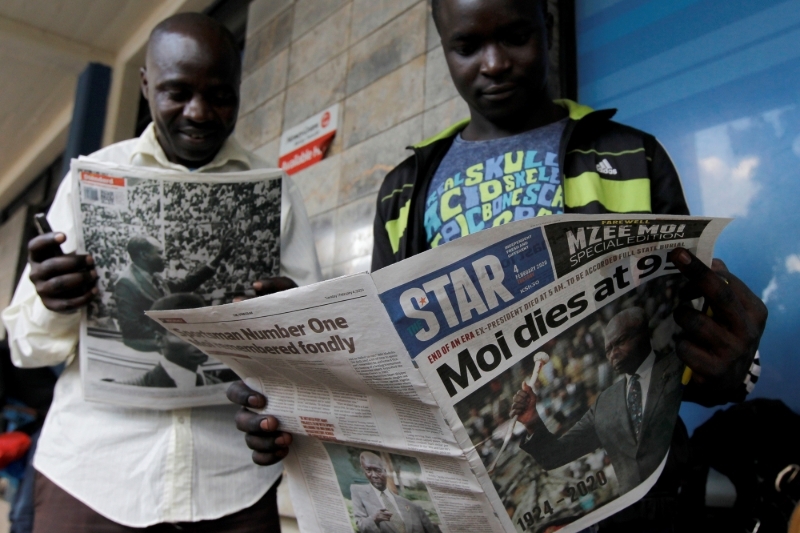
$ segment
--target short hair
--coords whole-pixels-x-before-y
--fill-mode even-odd
[[[630,307],[619,312],[610,319],[605,329],[608,330],[612,323],[623,321],[627,325],[634,325],[643,332],[649,332],[649,321],[647,313],[642,307]]]
[[[126,247],[128,254],[132,257],[137,256],[149,247],[153,246],[152,238],[148,236],[144,235],[135,235],[129,239]]]
[[[160,36],[171,33],[190,33],[202,29],[207,29],[218,34],[224,43],[229,46],[233,58],[238,72],[241,72],[241,57],[239,51],[239,46],[233,33],[225,26],[217,20],[205,14],[196,12],[185,12],[173,15],[163,20],[154,27],[150,34],[148,41],[148,52],[153,42],[154,44]]]
[[[157,299],[151,306],[149,310],[152,311],[173,310],[192,309],[199,308],[207,305],[201,296],[195,293],[174,293]],[[158,322],[154,321],[154,329],[157,333],[164,334],[168,331]]]
[[[363,465],[365,457],[366,458],[373,458],[383,464],[385,470],[385,463],[381,457],[374,453],[369,451],[364,451],[360,454],[359,459],[360,463]]]
[[[441,7],[441,0],[431,0],[431,13],[435,26],[439,32],[440,14],[439,14]],[[537,6],[547,12],[548,8],[547,4],[547,0],[533,0],[539,5]]]

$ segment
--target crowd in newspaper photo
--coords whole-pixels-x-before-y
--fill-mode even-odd
[[[252,283],[278,274],[280,253],[281,185],[280,179],[221,183],[186,179],[180,180],[107,175],[86,170],[76,170],[81,190],[80,203],[81,225],[85,248],[94,258],[98,275],[99,296],[88,309],[86,328],[88,363],[85,380],[105,388],[121,385],[165,389],[192,389],[199,386],[220,385],[236,379],[235,374],[217,361],[170,334],[143,314],[147,310],[201,307],[229,303],[236,297],[253,296]],[[222,401],[221,386],[216,395]]]

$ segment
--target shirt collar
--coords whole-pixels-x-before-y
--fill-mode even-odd
[[[392,502],[396,505],[396,500],[395,502],[394,494],[389,490],[388,485],[383,492],[384,493],[390,498]],[[373,490],[380,500],[381,491],[378,490],[374,485],[370,484],[370,486]]]
[[[140,136],[132,154],[129,163],[133,163],[133,158],[137,156],[153,158],[158,165],[164,168],[181,171],[190,171],[187,167],[169,161],[157,139],[154,123],[152,121]],[[232,162],[237,162],[243,165],[243,170],[251,170],[251,161],[247,153],[233,137],[229,136],[219,151],[211,162],[194,170],[201,171],[208,171],[220,168]]]
[[[628,380],[630,380],[630,377],[634,374],[638,374],[640,381],[648,379],[653,368],[655,359],[655,354],[651,349],[650,353],[633,374],[627,376]]]
[[[174,380],[178,389],[195,388],[198,374],[187,369],[170,361],[162,355],[159,358],[159,362],[169,376]]]

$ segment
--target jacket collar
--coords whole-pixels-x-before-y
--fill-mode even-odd
[[[564,108],[568,111],[570,120],[577,122],[582,120],[590,115],[599,119],[610,120],[616,113],[616,109],[600,110],[596,111],[590,107],[568,99],[555,99],[554,103]],[[414,145],[413,148],[421,148],[447,138],[454,137],[469,124],[470,119],[466,118],[450,126],[433,136]]]
[[[138,139],[135,148],[131,155],[131,164],[136,156],[154,160],[159,167],[186,172],[190,170],[186,167],[169,161],[157,139],[154,123],[151,122]],[[195,170],[200,171],[208,171],[220,168],[234,161],[242,164],[248,171],[251,167],[251,162],[247,153],[231,135],[225,142],[219,151],[211,162]]]

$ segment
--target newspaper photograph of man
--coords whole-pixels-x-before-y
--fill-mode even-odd
[[[220,384],[235,379],[235,374],[216,360],[191,355],[192,363],[174,363],[176,358],[186,358],[194,349],[177,338],[159,331],[159,326],[144,314],[159,301],[172,295],[191,298],[196,307],[231,303],[235,297],[252,296],[252,282],[276,275],[279,269],[281,180],[228,183],[202,183],[126,177],[122,193],[103,197],[93,193],[91,183],[82,184],[80,205],[86,248],[97,265],[99,295],[88,308],[87,333],[92,340],[87,346],[89,357],[86,379],[107,384],[178,388]]]
[[[331,458],[340,488],[348,508],[353,528],[356,533],[440,533],[439,518],[423,480],[421,467],[416,458],[385,452],[378,452],[347,446],[323,443]]]
[[[680,277],[669,275],[651,281],[603,307],[565,331],[459,403],[456,409],[494,484],[512,521],[522,530],[538,531],[550,525],[568,523],[620,497],[647,479],[659,466],[668,451],[681,400],[681,377],[683,366],[673,351],[676,326],[670,315],[677,302]]]
[[[200,265],[196,270],[177,280],[162,280],[159,275],[165,270],[164,252],[162,244],[152,237],[140,235],[129,238],[127,249],[130,263],[119,275],[114,287],[114,297],[117,308],[117,322],[124,344],[138,351],[152,351],[159,347],[155,332],[156,324],[145,316],[144,312],[151,309],[154,301],[164,296],[165,292],[184,293],[193,291],[213,276],[220,263],[230,252],[233,244],[228,236],[223,237],[220,249],[215,258],[207,264]]]
[[[237,376],[229,370],[215,376],[213,372],[202,370],[201,365],[207,362],[208,356],[194,346],[185,342],[154,321],[154,331],[155,339],[161,358],[150,370],[135,379],[121,383],[138,386],[153,387],[190,388],[197,386],[210,385],[236,380]],[[177,293],[160,298],[153,303],[149,310],[168,310],[189,309],[203,307],[205,303],[201,296],[190,293]]]

